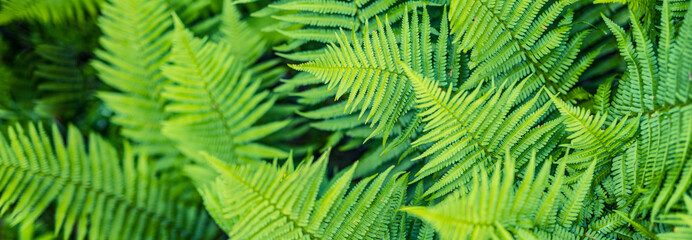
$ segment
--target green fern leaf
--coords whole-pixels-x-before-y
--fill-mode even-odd
[[[17,125],[8,129],[7,135],[0,136],[0,169],[3,173],[0,179],[0,215],[12,225],[27,221],[32,222],[44,213],[49,206],[55,205],[55,234],[61,233],[66,240],[74,233],[77,239],[127,239],[168,238],[173,239],[202,238],[210,230],[205,226],[206,214],[177,200],[179,196],[172,193],[168,185],[162,185],[149,169],[147,158],[135,158],[129,145],[125,143],[125,153],[122,161],[113,147],[100,137],[94,134],[89,135],[88,153],[81,133],[74,127],[70,125],[66,136],[67,142],[63,143],[63,137],[55,125],[51,129],[52,140],[40,124],[31,124],[26,128]]]
[[[173,82],[166,85],[162,96],[169,101],[164,110],[172,117],[163,123],[162,133],[177,142],[181,151],[194,158],[199,158],[198,151],[205,151],[225,161],[246,161],[253,158],[285,157],[286,153],[281,150],[255,142],[259,139],[286,126],[289,120],[253,126],[268,110],[276,99],[267,99],[268,92],[258,92],[259,82],[252,82],[252,74],[244,70],[244,64],[234,57],[225,43],[218,44],[194,37],[190,32],[185,29],[181,21],[174,14],[175,33],[170,64],[162,66],[162,73]]]
[[[652,221],[660,213],[667,213],[680,199],[692,183],[692,173],[689,162],[690,130],[689,122],[692,96],[692,84],[690,84],[690,70],[692,66],[687,59],[692,53],[688,48],[692,41],[692,12],[688,11],[679,29],[673,27],[672,1],[666,0],[661,7],[660,36],[657,42],[651,41],[638,21],[632,21],[634,45],[623,30],[608,19],[604,19],[617,38],[620,54],[624,56],[628,67],[628,73],[621,79],[612,104],[615,115],[619,116],[635,114],[640,115],[638,121],[640,132],[635,147],[637,154],[630,154],[637,164],[624,171],[629,172],[636,171],[636,189],[641,189],[642,196],[634,200],[631,216],[649,215]],[[657,45],[657,52],[652,50]]]
[[[607,128],[605,127],[607,116],[598,114],[594,116],[588,110],[569,105],[551,94],[549,95],[565,119],[566,130],[572,134],[568,137],[572,140],[569,147],[580,151],[578,151],[566,157],[565,161],[580,169],[586,168],[585,163],[590,163],[594,158],[599,159],[615,156],[635,133],[637,129],[637,122],[626,118],[613,122]]]
[[[432,158],[416,173],[416,181],[446,169],[445,175],[426,191],[426,195],[442,196],[462,186],[471,179],[472,170],[477,166],[488,167],[501,158],[501,150],[510,148],[513,157],[519,158],[521,163],[525,162],[534,150],[543,156],[555,147],[551,142],[552,137],[559,128],[557,121],[547,122],[542,128],[539,123],[549,109],[549,104],[537,105],[538,96],[522,104],[517,101],[521,92],[523,82],[516,86],[510,86],[505,90],[490,90],[486,93],[480,93],[480,87],[471,92],[462,91],[454,95],[439,88],[437,83],[414,72],[407,65],[403,66],[415,90],[417,107],[421,110],[421,115],[426,123],[424,128],[425,134],[420,136],[412,145],[433,144],[414,159],[421,159],[430,155]]]
[[[514,188],[514,181],[515,161],[509,157],[509,151],[507,157],[504,162],[504,171],[499,167],[503,164],[496,163],[493,176],[488,179],[485,167],[480,167],[480,175],[476,171],[469,193],[455,193],[440,203],[432,207],[406,207],[401,209],[420,218],[434,227],[443,239],[512,239],[518,236],[535,239],[538,237],[530,230],[538,225],[541,210],[549,206],[555,206],[556,199],[543,196],[550,169],[550,161],[547,161],[534,180],[535,156],[528,163],[525,178],[520,184],[518,188]],[[563,185],[556,179],[551,189],[560,189]],[[561,174],[558,170],[556,178],[561,178]],[[556,211],[557,207],[548,207]]]
[[[628,74],[623,77],[619,88],[615,95],[613,105],[617,116],[633,115],[646,112],[647,115],[656,111],[667,109],[676,105],[688,104],[692,99],[692,85],[690,81],[690,71],[692,64],[683,59],[692,55],[691,51],[687,47],[692,44],[692,40],[689,36],[692,31],[692,14],[688,12],[677,34],[673,28],[672,17],[670,11],[670,1],[666,0],[662,6],[661,19],[661,26],[662,32],[657,44],[658,48],[656,53],[653,49],[654,43],[649,39],[647,34],[643,32],[641,24],[634,19],[631,23],[634,34],[635,46],[631,41],[629,36],[622,29],[609,19],[602,17],[617,39],[620,52],[627,62]]]
[[[161,133],[161,123],[167,116],[164,110],[164,100],[161,96],[162,86],[166,81],[159,68],[167,61],[171,48],[170,31],[172,23],[166,2],[158,0],[142,2],[138,1],[115,0],[103,5],[99,25],[103,34],[100,40],[103,50],[97,50],[94,54],[100,59],[91,63],[98,72],[101,80],[119,91],[102,91],[97,95],[105,104],[117,114],[111,120],[122,127],[121,134],[137,143],[136,147],[153,154],[163,154],[176,152],[170,140]]]
[[[584,177],[575,185],[570,194],[568,198],[569,200],[566,204],[565,208],[562,212],[560,224],[566,227],[571,225],[577,218],[579,211],[582,209],[587,196],[592,188],[591,188],[594,171],[597,161],[593,161],[584,173]]]
[[[574,0],[553,1],[551,6],[545,6],[547,1],[513,0],[498,2],[482,0],[454,0],[450,2],[449,17],[451,30],[456,36],[454,41],[460,41],[459,49],[465,51],[471,50],[469,66],[472,71],[471,77],[462,84],[462,89],[472,89],[487,81],[501,82],[508,78],[512,84],[528,77],[522,97],[530,95],[544,84],[551,90],[565,94],[576,82],[579,76],[597,55],[597,51],[588,54],[575,64],[581,41],[588,32],[582,32],[569,42],[568,34],[571,29],[571,17],[557,23],[555,21]]]
[[[348,93],[348,99],[345,104],[343,114],[321,114],[317,117],[339,117],[360,109],[358,120],[365,116],[364,122],[371,122],[370,126],[375,128],[366,140],[380,134],[383,136],[383,144],[386,143],[400,118],[409,112],[412,105],[413,96],[411,86],[401,66],[394,60],[400,59],[414,68],[418,72],[422,72],[431,77],[437,77],[447,84],[447,73],[455,67],[446,65],[446,51],[448,47],[446,25],[442,24],[442,35],[438,37],[437,50],[433,56],[434,45],[430,40],[431,31],[430,20],[427,10],[423,9],[422,23],[418,21],[418,14],[414,10],[410,21],[408,14],[404,15],[402,22],[402,35],[396,36],[387,19],[384,24],[377,18],[377,31],[370,32],[366,25],[363,30],[363,38],[358,38],[353,31],[350,41],[343,31],[338,36],[339,47],[333,44],[327,48],[327,52],[317,60],[297,65],[291,65],[294,69],[311,73],[326,84],[328,90],[335,90],[335,100],[339,100],[344,94]],[[398,144],[406,140],[401,138],[394,141]],[[411,128],[409,132],[413,131],[417,128]]]
[[[648,209],[653,202],[651,215],[653,219],[660,212],[668,212],[675,203],[679,201],[692,184],[692,168],[690,148],[692,144],[692,127],[689,123],[692,119],[692,106],[688,105],[682,108],[675,107],[663,113],[657,112],[640,122],[641,134],[638,140],[639,152],[638,159],[639,165],[637,169],[641,178],[640,186],[647,190],[635,206],[635,210]]]
[[[355,168],[351,168],[332,183],[327,190],[320,194],[320,185],[324,178],[328,153],[324,153],[315,163],[310,158],[293,170],[290,158],[288,163],[280,167],[263,163],[239,165],[228,165],[213,157],[206,155],[206,161],[220,174],[217,179],[206,183],[198,181],[198,188],[205,201],[205,205],[231,239],[380,239],[386,236],[394,209],[398,208],[406,186],[407,175],[401,176],[397,174],[389,176],[391,168],[377,177],[373,176],[362,180],[347,193],[348,186]],[[200,167],[187,167],[187,172],[194,173]]]

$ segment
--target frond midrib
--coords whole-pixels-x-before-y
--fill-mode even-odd
[[[515,33],[506,25],[504,21],[500,18],[487,6],[486,6],[484,2],[479,0],[473,0],[481,4],[480,5],[502,26],[503,30],[509,32],[510,38],[513,42],[513,43],[517,45],[518,49],[520,49],[525,58],[532,64],[534,68],[536,73],[540,74],[543,79],[544,83],[548,85],[554,90],[555,88],[556,94],[560,95],[559,89],[550,81],[548,79],[545,72],[542,70],[541,66],[530,57],[531,56],[522,45],[520,40],[516,38]]]
[[[181,39],[184,41],[185,50],[186,49],[191,61],[193,61],[194,65],[194,69],[196,74],[201,80],[203,88],[208,98],[211,102],[213,106],[221,106],[216,100],[212,94],[209,87],[208,83],[205,79],[205,74],[201,70],[202,66],[198,60],[194,50],[190,46],[190,42],[186,36]],[[228,126],[228,122],[223,113],[216,107],[212,107],[213,111],[217,114],[227,134],[226,136],[230,138],[232,144],[231,148],[235,148],[234,135],[232,130],[230,126]]]
[[[131,24],[135,36],[137,40],[136,42],[130,43],[133,47],[133,49],[140,50],[146,50],[145,46],[150,45],[156,44],[158,42],[147,41],[146,37],[147,33],[146,31],[143,31],[141,24]],[[148,70],[156,66],[155,62],[151,62],[152,59],[148,58],[152,55],[143,54],[144,52],[140,51],[136,51],[139,55],[144,57],[140,59],[145,59],[145,66],[141,66],[143,69]],[[139,1],[129,0],[128,5],[131,11],[136,11],[141,10],[141,6],[136,4]],[[153,100],[159,101],[161,97],[159,92],[151,91],[147,97]],[[159,82],[155,81],[145,81],[150,84],[147,86],[154,88]],[[148,71],[146,75],[148,80],[157,80],[153,78],[152,71]],[[157,110],[162,113],[163,111],[163,104],[158,104]],[[159,69],[157,66],[155,71],[161,74]],[[163,78],[163,76],[159,76],[159,81]],[[137,23],[142,23],[139,21],[134,21]]]
[[[464,131],[471,136],[470,141],[478,146],[478,148],[484,151],[490,157],[495,160],[501,159],[503,157],[496,155],[498,154],[492,151],[486,146],[482,144],[478,141],[477,136],[473,135],[469,129],[469,124],[467,124],[459,118],[458,118],[456,114],[449,109],[446,105],[441,102],[435,97],[431,97],[435,104],[442,107],[449,115],[453,117],[455,121],[463,126],[459,131]],[[427,93],[432,96],[434,96],[434,94]],[[448,92],[449,95],[452,92]]]
[[[26,173],[27,175],[53,179],[53,182],[62,182],[67,185],[71,185],[97,195],[103,196],[107,199],[112,199],[118,203],[126,205],[128,209],[131,209],[162,220],[159,225],[168,230],[175,231],[182,235],[185,233],[185,228],[178,226],[174,226],[174,224],[177,220],[164,215],[160,215],[155,211],[139,206],[121,194],[107,191],[102,188],[95,188],[92,184],[87,184],[82,181],[76,181],[72,178],[59,176],[48,172],[40,171],[36,171],[33,169],[6,163],[7,162],[0,162],[0,168],[16,169],[14,170]]]
[[[139,60],[137,67],[145,72],[141,81],[145,83],[147,88],[154,89],[162,82],[164,78],[159,67],[164,63],[157,64],[156,57],[166,57],[170,52],[170,48],[167,54],[155,56],[145,52],[148,46],[159,44],[161,40],[150,40],[145,37],[149,34],[142,26],[149,26],[142,22],[143,19],[133,19],[142,17],[138,11],[141,11],[142,4],[137,1],[129,0],[125,3],[121,3],[124,7],[119,6],[114,2],[109,3],[113,9],[110,13],[113,15],[101,14],[100,18],[107,18],[114,23],[121,23],[126,22],[132,31],[133,41],[128,42],[130,48],[133,49],[137,60]],[[164,104],[161,104],[161,91],[150,91],[143,95],[139,93],[127,90],[117,88],[118,92],[107,91],[110,93],[115,93],[131,97],[139,97],[145,100],[153,102],[158,115],[164,118],[165,114]],[[148,119],[136,118],[139,125],[134,127],[148,127],[161,130],[161,122]],[[98,58],[98,61],[112,68],[117,68],[116,71],[121,71],[126,70],[112,62],[102,58]],[[122,54],[114,52],[110,49],[102,49],[96,51],[102,51],[117,58]],[[120,10],[124,10],[129,11],[131,15],[116,17],[112,16],[116,14],[121,14]],[[105,34],[101,37],[115,40],[114,36]],[[144,19],[151,20],[152,16],[146,16]],[[124,114],[119,111],[118,114]]]
[[[232,171],[226,171],[226,173],[248,188],[254,193],[261,197],[262,201],[266,202],[270,206],[274,212],[278,212],[280,216],[284,218],[303,233],[309,235],[311,239],[315,239],[322,240],[319,238],[299,224],[295,219],[291,218],[291,216],[286,214],[274,203],[262,192],[257,189],[251,184],[245,181],[242,177],[237,175]],[[257,234],[258,232],[254,233]]]
[[[313,69],[326,70],[339,69],[344,70],[365,71],[377,71],[384,72],[403,77],[408,78],[405,73],[401,72],[395,72],[384,68],[362,67],[357,67],[333,66],[335,67],[330,66],[328,67],[311,65],[305,64],[308,66],[302,66],[302,64],[298,64],[300,65],[293,65],[295,66],[302,69]]]
[[[670,104],[661,106],[657,108],[655,107],[652,109],[647,111],[641,112],[642,116],[646,116],[651,115],[655,113],[663,113],[675,108],[680,107],[684,107],[690,105],[692,102],[688,101],[684,102],[680,102],[675,104]]]
[[[571,111],[566,111],[569,116],[574,119],[581,125],[582,129],[588,133],[592,137],[597,140],[602,149],[606,152],[608,156],[612,156],[612,154],[609,149],[608,147],[600,136],[592,131],[587,124],[584,124],[584,121],[578,116],[574,115]]]
[[[494,219],[486,221],[477,221],[477,222],[470,220],[458,218],[449,217],[441,214],[428,213],[426,214],[433,217],[436,219],[442,219],[444,223],[445,222],[449,223],[450,222],[455,222],[459,223],[463,225],[476,226],[484,226],[495,229],[495,223],[498,222],[497,219]]]

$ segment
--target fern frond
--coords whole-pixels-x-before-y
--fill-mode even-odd
[[[656,217],[659,212],[666,213],[685,193],[692,185],[692,157],[690,152],[692,148],[692,126],[688,123],[692,122],[692,105],[680,108],[676,107],[662,113],[657,112],[640,122],[641,134],[639,138],[638,160],[640,165],[637,169],[641,178],[640,187],[647,189],[635,206],[635,210],[641,210],[651,208],[651,218]]]
[[[320,186],[325,176],[328,153],[324,153],[315,163],[310,158],[302,163],[294,170],[290,161],[281,167],[264,163],[237,165],[229,165],[206,154],[206,160],[219,174],[218,178],[207,184],[197,185],[206,206],[231,239],[380,239],[386,237],[394,210],[398,208],[406,189],[407,175],[396,174],[389,177],[390,169],[377,176],[373,176],[362,180],[347,193],[348,187],[355,168],[351,168],[337,179],[324,191],[320,192]],[[188,167],[188,171],[195,171],[196,167]]]
[[[581,43],[581,39],[589,32],[582,32],[570,41],[571,17],[559,22],[554,22],[574,0],[563,0],[552,2],[551,6],[544,6],[548,1],[510,0],[497,2],[482,0],[454,0],[450,2],[449,16],[451,32],[456,35],[455,40],[460,42],[459,50],[467,51],[471,50],[469,66],[472,72],[468,80],[462,85],[462,89],[472,89],[484,82],[509,80],[514,83],[528,77],[522,97],[526,97],[545,84],[550,90],[564,94],[575,84],[579,76],[595,57],[597,52],[588,54],[575,64]]]
[[[0,26],[16,20],[24,20],[33,21],[46,24],[63,24],[80,23],[84,22],[88,19],[97,15],[99,6],[104,0],[3,0],[0,5]]]
[[[586,198],[592,188],[591,189],[594,171],[597,161],[592,161],[592,162],[584,173],[584,177],[580,179],[578,183],[572,188],[568,197],[566,197],[570,200],[566,202],[560,217],[560,224],[566,227],[570,226],[576,220],[580,210],[584,207],[584,203],[586,202]]]
[[[595,113],[605,115],[608,111],[610,107],[611,99],[611,89],[614,78],[610,78],[610,79],[598,86],[596,94],[594,95],[593,104],[593,108]]]
[[[684,59],[692,55],[692,51],[686,48],[692,45],[692,37],[689,36],[692,31],[692,15],[689,10],[677,34],[673,26],[669,0],[663,2],[661,13],[661,27],[662,31],[657,44],[652,42],[642,28],[638,20],[631,20],[635,45],[621,27],[618,26],[608,18],[602,17],[617,39],[620,52],[627,62],[628,74],[622,78],[620,86],[615,95],[613,104],[616,116],[634,115],[646,112],[647,114],[677,106],[689,104],[692,100],[692,84],[690,80],[689,69],[692,69],[692,63]],[[658,49],[654,53],[653,45],[658,45]]]
[[[100,40],[103,49],[95,51],[98,60],[92,62],[92,66],[98,71],[100,79],[105,83],[120,91],[101,91],[97,96],[111,109],[117,114],[111,120],[122,127],[121,134],[137,143],[135,147],[143,150],[151,154],[162,154],[176,152],[170,140],[161,133],[161,122],[167,118],[164,109],[164,100],[161,96],[163,84],[167,81],[162,74],[160,68],[167,60],[170,53],[171,44],[170,33],[172,23],[166,2],[161,0],[145,1],[114,0],[102,6],[102,16],[97,20],[103,34]]]
[[[416,181],[438,172],[447,171],[444,175],[426,191],[426,195],[442,196],[462,186],[471,179],[472,170],[478,166],[490,166],[502,157],[502,149],[511,149],[512,157],[519,159],[522,164],[534,150],[543,156],[555,148],[555,144],[551,143],[552,136],[558,134],[559,121],[547,122],[542,128],[539,124],[549,108],[549,104],[537,104],[540,95],[524,103],[518,101],[524,82],[507,87],[504,91],[501,86],[481,94],[480,87],[471,92],[462,91],[454,95],[439,88],[438,83],[416,73],[407,66],[402,65],[415,90],[417,108],[421,109],[420,115],[426,123],[423,134],[412,145],[432,144],[417,159],[431,156],[430,160],[424,165],[416,175]]]
[[[8,128],[7,133],[0,136],[0,170],[2,174],[0,180],[0,214],[13,225],[26,221],[33,222],[47,210],[48,206],[55,205],[55,234],[61,233],[66,240],[74,233],[77,239],[134,239],[157,238],[183,239],[204,237],[210,230],[204,225],[207,214],[176,200],[180,197],[172,193],[168,185],[162,185],[150,170],[146,158],[135,158],[128,144],[125,144],[124,158],[120,158],[114,148],[98,135],[90,134],[88,144],[88,153],[81,133],[74,127],[70,125],[66,136],[61,135],[57,126],[53,125],[50,138],[41,124],[31,124],[25,128],[20,125]],[[64,144],[63,137],[67,139]]]
[[[641,176],[639,176],[638,165],[639,158],[638,151],[638,142],[635,142],[626,149],[624,154],[616,156],[613,160],[612,169],[612,173],[614,184],[614,193],[617,198],[617,204],[619,209],[626,207],[631,199],[631,196],[634,190],[636,190],[637,184],[641,182]]]
[[[628,157],[636,158],[636,166],[625,170],[629,172],[636,171],[636,188],[641,189],[642,196],[634,200],[630,216],[649,215],[652,221],[660,213],[667,213],[682,196],[692,183],[692,174],[689,150],[691,145],[689,120],[691,112],[692,86],[689,79],[692,63],[688,59],[692,54],[688,47],[692,46],[692,11],[688,11],[679,29],[673,27],[672,1],[665,0],[661,8],[660,35],[656,42],[649,39],[649,34],[645,34],[639,21],[633,20],[631,24],[633,31],[634,45],[628,35],[618,26],[608,19],[604,19],[617,39],[620,51],[627,63],[628,73],[621,79],[613,101],[613,109],[616,116],[620,116],[636,114],[640,130],[635,147],[636,154],[628,154]],[[652,46],[658,46],[655,53]]]
[[[164,87],[163,97],[169,101],[165,108],[166,113],[171,117],[163,123],[162,133],[174,140],[182,151],[193,158],[199,158],[198,151],[204,151],[226,161],[247,160],[247,158],[269,158],[287,156],[284,151],[255,142],[259,139],[280,129],[288,124],[289,120],[268,123],[253,126],[268,110],[274,104],[275,98],[267,99],[268,92],[257,92],[260,82],[252,81],[253,75],[244,69],[245,65],[235,58],[225,43],[215,43],[194,37],[191,32],[185,29],[181,21],[174,15],[175,29],[171,59],[171,63],[162,67],[163,74],[172,81]]]
[[[401,209],[420,218],[434,227],[443,239],[512,239],[518,236],[522,236],[537,239],[531,229],[539,227],[540,212],[544,209],[552,209],[557,212],[556,199],[543,196],[547,186],[550,169],[550,161],[546,161],[540,172],[534,176],[536,158],[532,158],[527,165],[527,171],[522,182],[515,188],[515,163],[507,151],[507,156],[504,160],[504,170],[501,171],[500,162],[496,162],[492,177],[488,179],[485,167],[480,166],[480,175],[476,171],[469,193],[454,193],[442,202],[432,207],[406,207]],[[557,180],[553,180],[548,196],[556,189],[560,189],[563,185]],[[559,180],[564,172],[557,171],[555,178]]]
[[[613,122],[606,128],[607,115],[601,115],[597,113],[594,117],[588,110],[567,104],[553,95],[549,93],[552,100],[559,110],[565,120],[564,122],[567,131],[572,133],[568,136],[571,140],[569,147],[578,150],[574,153],[566,157],[564,161],[576,165],[577,168],[582,169],[586,167],[585,162],[591,162],[594,158],[599,159],[607,159],[616,155],[637,131],[637,121],[625,118]]]
[[[384,145],[401,117],[407,114],[412,106],[413,95],[411,86],[400,64],[394,61],[398,59],[413,67],[414,71],[423,73],[432,78],[436,78],[448,85],[458,81],[447,76],[449,71],[459,71],[455,66],[447,64],[447,51],[449,47],[446,24],[442,24],[436,47],[430,40],[431,35],[430,18],[425,8],[420,22],[417,11],[413,11],[410,21],[408,14],[403,15],[401,35],[396,35],[387,20],[383,23],[377,18],[378,29],[371,33],[366,25],[363,30],[363,38],[358,38],[353,31],[350,40],[343,31],[338,37],[339,47],[334,44],[328,47],[327,52],[317,60],[297,65],[290,65],[295,69],[311,73],[326,84],[328,90],[335,91],[335,100],[339,100],[343,95],[348,93],[348,99],[345,104],[343,115],[360,109],[358,120],[365,116],[364,122],[371,122],[370,126],[375,128],[367,139],[382,134]],[[341,115],[334,114],[320,116],[338,117]],[[406,140],[402,138],[394,141],[399,143]]]

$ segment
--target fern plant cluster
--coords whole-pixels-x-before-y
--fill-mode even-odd
[[[692,239],[692,11],[688,0],[609,1],[567,0],[0,0],[0,239]]]

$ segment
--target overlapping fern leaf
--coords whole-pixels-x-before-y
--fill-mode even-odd
[[[100,40],[103,49],[94,51],[99,60],[92,63],[102,81],[119,91],[103,91],[97,94],[105,105],[114,111],[115,115],[111,120],[122,127],[121,131],[122,135],[137,143],[136,148],[140,148],[151,154],[163,154],[170,153],[175,149],[169,139],[161,133],[161,122],[167,118],[164,109],[164,100],[161,96],[162,87],[167,80],[162,74],[160,68],[169,58],[171,45],[170,34],[172,22],[166,3],[162,0],[146,1],[114,0],[103,5],[99,25],[103,34]]]
[[[589,111],[566,103],[551,94],[550,96],[564,118],[564,122],[567,132],[571,133],[568,138],[571,140],[569,147],[576,150],[562,160],[579,169],[584,169],[595,159],[609,159],[615,156],[628,144],[637,131],[637,121],[629,120],[625,118],[614,121],[606,127],[607,115],[596,114],[595,116]]]
[[[512,157],[518,159],[521,165],[528,161],[531,151],[536,151],[541,158],[551,155],[561,137],[559,120],[543,121],[551,105],[538,103],[541,94],[525,102],[518,101],[522,88],[527,80],[505,87],[500,85],[482,94],[480,86],[471,92],[463,91],[453,94],[438,87],[439,83],[414,72],[410,67],[403,65],[415,90],[416,104],[425,123],[424,133],[413,142],[413,146],[426,145],[426,150],[415,159],[429,158],[416,175],[416,181],[439,172],[445,174],[426,190],[426,195],[437,197],[442,196],[466,185],[471,179],[473,173],[477,167],[488,167],[501,159],[504,149],[510,149]]]
[[[692,145],[692,129],[690,125],[692,114],[692,84],[689,79],[692,64],[689,60],[692,55],[692,11],[688,10],[681,25],[676,26],[671,9],[671,1],[665,0],[661,7],[660,35],[657,44],[653,42],[636,19],[631,22],[632,36],[628,35],[618,26],[608,19],[603,18],[617,39],[620,52],[627,63],[628,72],[621,78],[610,110],[617,116],[637,116],[636,121],[640,130],[635,143],[626,151],[633,152],[629,157],[635,159],[636,164],[632,164],[624,171],[637,173],[635,189],[645,189],[633,204],[630,217],[649,215],[653,221],[659,213],[668,212],[681,198],[692,183],[692,163],[689,150]]]
[[[412,16],[404,14],[402,22],[401,34],[395,34],[387,20],[383,23],[377,18],[378,29],[371,32],[365,25],[362,37],[357,37],[353,31],[350,38],[342,31],[338,38],[339,46],[333,44],[328,47],[326,53],[317,60],[297,65],[290,65],[295,69],[312,74],[328,86],[318,89],[325,92],[322,99],[335,95],[336,100],[340,99],[344,94],[348,94],[348,100],[320,109],[311,111],[302,115],[311,118],[322,119],[337,118],[333,121],[346,121],[353,124],[344,126],[334,123],[330,124],[335,130],[352,128],[369,122],[374,129],[366,139],[381,135],[385,144],[393,133],[402,117],[408,113],[412,107],[413,95],[411,85],[401,65],[395,59],[400,59],[415,70],[451,86],[453,82],[458,82],[459,74],[458,56],[447,54],[452,45],[448,42],[448,32],[445,18],[442,20],[437,43],[431,41],[430,17],[424,8],[421,21],[416,10],[412,11]],[[415,118],[402,127],[402,138],[394,141],[397,146],[410,136],[417,128],[419,120]],[[358,116],[351,115],[355,111],[359,111]]]
[[[175,32],[174,33],[170,63],[162,67],[162,73],[172,82],[165,85],[162,95],[169,102],[165,107],[165,111],[171,117],[163,123],[162,133],[174,140],[182,151],[193,158],[199,158],[198,151],[204,151],[226,161],[246,161],[251,158],[262,158],[285,157],[286,153],[278,149],[261,144],[255,141],[286,126],[291,120],[266,123],[259,125],[255,124],[271,107],[276,99],[268,97],[268,91],[258,92],[260,81],[253,81],[252,72],[245,70],[245,64],[235,57],[225,43],[216,43],[194,37],[192,33],[185,29],[181,21],[174,15]]]
[[[99,6],[104,0],[3,0],[0,5],[0,25],[6,24],[12,21],[19,20],[25,20],[49,24],[58,24],[79,23],[84,22],[89,18],[98,15]]]
[[[651,218],[655,218],[660,213],[667,213],[679,201],[692,184],[692,157],[690,152],[692,148],[692,126],[688,123],[692,122],[692,105],[687,105],[683,107],[676,107],[641,120],[640,124],[641,132],[633,151],[637,151],[638,155],[634,156],[637,161],[636,169],[638,178],[635,187],[645,189],[644,193],[638,198],[631,213],[635,215],[644,214],[650,211]]]
[[[291,53],[281,54],[281,56],[297,61],[308,61],[314,59],[326,49],[321,48],[324,44],[338,41],[338,37],[333,33],[341,29],[349,29],[354,32],[367,32],[367,27],[374,28],[375,19],[379,17],[386,20],[387,24],[394,23],[407,14],[407,9],[412,9],[429,4],[436,1],[402,0],[361,0],[351,1],[329,0],[282,0],[270,4],[265,8],[252,14],[254,17],[269,16],[280,21],[274,27],[267,29],[281,33],[291,39],[281,48],[277,48],[283,51],[294,51]],[[310,42],[316,42],[323,43],[315,50],[296,49]]]
[[[391,168],[378,176],[366,177],[348,191],[355,167],[352,167],[329,184],[328,188],[321,190],[321,186],[326,176],[327,152],[314,162],[310,157],[294,168],[291,158],[282,166],[265,163],[238,165],[229,165],[211,156],[206,155],[206,161],[220,175],[214,180],[198,179],[196,182],[206,207],[222,229],[226,232],[231,239],[391,239],[389,225],[393,218],[393,211],[399,207],[404,197],[408,179],[407,174],[390,174]],[[187,167],[190,176],[204,176],[205,169],[200,167]]]
[[[143,239],[156,238],[179,239],[201,238],[212,232],[205,223],[209,221],[206,213],[177,200],[180,196],[173,193],[169,186],[161,184],[149,168],[146,157],[135,157],[129,145],[125,144],[124,155],[121,159],[113,146],[100,137],[94,134],[89,135],[88,148],[85,146],[82,134],[73,126],[68,127],[67,135],[63,136],[56,125],[51,126],[50,137],[42,125],[30,123],[26,128],[17,124],[0,137],[0,215],[11,224],[35,221],[39,216],[44,215],[49,206],[55,206],[55,233],[63,235],[66,240],[74,235],[78,239]]]
[[[544,5],[549,1],[515,0],[499,1],[477,0],[454,0],[450,2],[449,16],[451,32],[455,34],[455,41],[460,41],[460,50],[470,51],[469,66],[472,72],[469,78],[462,84],[462,89],[472,89],[484,82],[491,81],[502,82],[508,79],[513,83],[529,78],[524,86],[523,98],[535,92],[545,84],[550,91],[566,94],[574,85],[583,71],[589,66],[599,51],[590,52],[581,58],[577,59],[582,41],[588,34],[589,30],[583,31],[570,38],[573,14],[567,8],[575,0],[565,0],[551,1],[549,6]],[[565,16],[557,22],[560,15]]]
[[[469,193],[458,192],[451,195],[437,205],[430,207],[406,207],[401,209],[422,219],[433,226],[443,239],[542,239],[548,236],[555,238],[572,238],[580,233],[571,228],[571,222],[577,219],[577,215],[581,210],[591,184],[595,162],[589,167],[582,181],[570,190],[564,183],[565,164],[561,164],[557,169],[554,176],[550,176],[551,168],[551,161],[547,160],[540,171],[536,174],[536,156],[532,157],[526,165],[526,171],[521,182],[515,185],[515,162],[507,151],[507,156],[504,160],[504,170],[500,171],[502,164],[499,160],[495,165],[492,177],[488,179],[486,168],[481,166],[479,172],[475,172]],[[564,192],[568,197],[562,197]]]
[[[633,19],[631,23],[632,29],[632,36],[626,34],[623,29],[606,17],[604,20],[617,39],[620,52],[627,64],[627,72],[620,80],[620,85],[614,97],[612,111],[616,116],[635,115],[641,114],[646,115],[658,111],[663,111],[671,107],[689,104],[692,99],[692,84],[690,80],[689,69],[692,69],[692,63],[688,60],[692,54],[692,13],[688,12],[681,26],[677,29],[671,15],[670,1],[664,1],[662,6],[660,26],[661,34],[656,44],[651,40],[639,22]],[[655,50],[654,46],[658,46]]]

